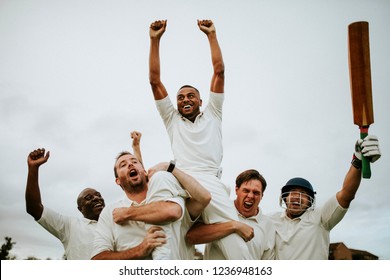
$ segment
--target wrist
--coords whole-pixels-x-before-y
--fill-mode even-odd
[[[172,173],[175,168],[175,161],[173,160],[171,160],[167,169],[167,172]]]
[[[354,153],[353,155],[353,159],[352,157],[351,165],[353,165],[356,169],[361,170],[362,168],[362,162]]]

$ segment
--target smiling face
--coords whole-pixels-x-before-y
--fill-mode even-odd
[[[90,188],[85,188],[79,195],[77,201],[79,211],[82,213],[85,218],[92,220],[98,220],[99,216],[105,205],[105,204],[104,200],[99,192],[94,189]]]
[[[237,197],[234,203],[238,211],[245,217],[251,217],[257,215],[259,208],[259,204],[263,196],[263,190],[262,181],[255,179],[251,179],[251,180],[244,182],[238,188],[236,185],[236,193]]]
[[[129,153],[127,153],[120,156],[117,160],[115,164],[116,183],[121,186],[124,191],[130,194],[139,193],[147,190],[147,174],[142,165],[136,157]]]
[[[177,106],[178,110],[182,116],[193,122],[194,122],[196,116],[200,114],[200,107],[202,104],[202,100],[200,99],[200,95],[198,91],[194,88],[189,86],[184,86],[186,87],[181,88],[178,93],[177,96]]]
[[[287,216],[291,218],[295,218],[300,216],[312,205],[313,201],[313,199],[307,191],[306,192],[304,188],[297,187],[293,187],[295,188],[291,188],[285,197],[286,211]]]

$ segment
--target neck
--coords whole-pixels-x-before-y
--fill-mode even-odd
[[[147,190],[144,190],[140,192],[131,192],[125,191],[126,196],[131,200],[137,202],[138,204],[145,200],[146,198],[146,196]]]

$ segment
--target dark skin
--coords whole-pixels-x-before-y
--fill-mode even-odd
[[[28,169],[28,175],[25,195],[26,205],[26,211],[37,220],[41,219],[44,207],[41,198],[39,183],[39,167],[47,162],[50,156],[50,152],[45,153],[45,148],[33,150],[27,157]],[[105,206],[104,201],[99,192],[91,188],[85,188],[80,194],[77,200],[78,208],[85,218],[97,221],[100,214],[104,206]]]
[[[167,22],[166,20],[159,20],[152,23],[149,30],[150,40],[149,71],[149,78],[155,101],[156,100],[160,100],[168,96],[167,90],[166,89],[160,78],[160,57],[159,53],[160,45],[160,40],[166,30]],[[210,86],[210,91],[222,94],[224,91],[225,68],[220,47],[217,39],[215,26],[211,20],[198,20],[197,23],[200,30],[205,33],[208,39],[210,47],[213,70],[213,74]],[[190,87],[186,87],[179,90],[177,97],[177,103],[178,111],[186,118],[192,122],[194,122],[196,116],[200,114],[200,107],[202,103],[199,92],[195,89]]]
[[[92,220],[98,220],[99,216],[105,205],[104,200],[99,192],[92,188],[85,188],[79,195],[78,200],[77,198],[78,209],[83,215],[86,218]]]

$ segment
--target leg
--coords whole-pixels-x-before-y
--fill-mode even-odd
[[[185,204],[183,196],[187,196],[186,192],[182,189],[176,178],[172,174],[165,172],[156,172],[153,176],[148,185],[148,191],[146,199],[146,203],[161,201],[170,201],[178,203],[181,207],[184,214],[185,209]],[[178,238],[180,237],[180,232],[181,218],[180,220],[167,224],[161,225],[167,237],[167,243],[154,249],[152,253],[153,260],[170,260],[179,258],[178,248],[179,246]],[[146,224],[146,228],[148,228],[152,225]]]
[[[215,176],[209,176],[202,174],[201,176],[192,174],[203,186],[209,190],[212,196],[212,199],[210,203],[205,209],[202,216],[204,222],[209,224],[234,220],[238,221],[238,217],[236,209],[232,200],[230,199],[228,190],[224,184]],[[205,259],[225,259],[229,260],[252,259],[252,258],[246,243],[238,234],[232,234],[214,242],[208,246],[205,252]]]

